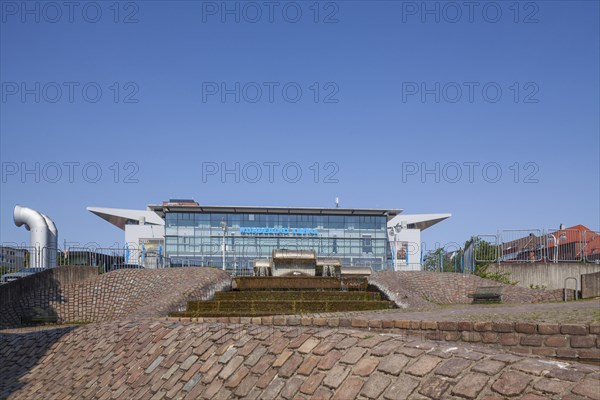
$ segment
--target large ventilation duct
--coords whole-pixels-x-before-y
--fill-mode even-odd
[[[30,232],[30,266],[36,268],[44,268],[56,266],[56,257],[58,237],[58,232],[55,225],[51,219],[32,209],[16,205],[14,209],[13,217],[15,225],[19,227],[25,225],[26,229]]]
[[[44,219],[48,227],[48,238],[47,259],[49,267],[53,267],[57,266],[58,240],[58,231],[55,224],[49,217],[42,213],[40,213]]]

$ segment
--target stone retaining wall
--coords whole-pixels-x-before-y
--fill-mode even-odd
[[[595,272],[597,273],[587,274],[581,275],[581,298],[587,298],[600,297],[600,272]]]
[[[268,316],[258,317],[186,318],[172,318],[172,320],[184,320],[201,322],[247,323],[282,326],[308,326],[338,328],[356,328],[385,333],[399,334],[404,336],[439,341],[476,343],[507,348],[513,352],[551,357],[596,361],[600,361],[600,324],[538,324],[532,323],[453,321],[389,320],[376,320],[298,316]]]
[[[571,262],[549,263],[537,262],[535,263],[504,263],[500,265],[492,264],[488,265],[488,271],[493,272],[508,273],[510,280],[517,282],[517,286],[528,288],[531,286],[545,287],[549,289],[563,289],[565,286],[565,279],[571,277],[577,279],[577,289],[581,291],[581,275],[600,272],[600,265],[591,263]],[[575,283],[571,280],[566,283],[568,288],[575,289]]]

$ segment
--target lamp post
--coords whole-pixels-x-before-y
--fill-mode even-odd
[[[225,270],[226,258],[226,241],[227,225],[224,219],[225,218],[223,218],[220,224],[221,227],[223,231],[222,242],[222,269]]]
[[[566,236],[563,232],[557,239],[555,235],[553,234],[547,234],[548,238],[547,242],[551,237],[554,243],[554,256],[553,263],[557,263],[558,261],[558,249],[559,241],[562,240],[566,240]]]
[[[397,250],[396,245],[397,241],[397,237],[400,232],[407,227],[407,223],[404,221],[400,222],[402,223],[398,223],[394,226],[389,228],[389,232],[390,236],[392,236],[394,241],[392,257],[393,261],[393,267],[394,271],[397,271]],[[406,259],[408,265],[408,254],[405,255]]]

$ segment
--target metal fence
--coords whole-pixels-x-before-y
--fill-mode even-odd
[[[2,244],[0,248],[0,276],[2,283],[44,270],[46,264],[43,260],[51,260],[49,265],[56,266],[70,265],[91,266],[96,266],[103,272],[127,268],[143,268],[152,269],[169,268],[177,265],[172,263],[172,259],[158,252],[129,247],[122,248],[71,247],[64,249],[34,246],[20,246],[12,244]]]
[[[473,238],[472,247],[468,249],[469,253],[467,264],[472,268],[476,262],[495,263],[517,263],[540,262],[552,263],[567,262],[577,262],[600,263],[600,232],[574,229],[524,229],[520,230],[502,230],[496,234],[478,235]]]

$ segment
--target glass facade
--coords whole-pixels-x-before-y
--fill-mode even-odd
[[[252,269],[254,260],[270,258],[273,249],[306,250],[315,250],[318,257],[333,257],[341,259],[342,264],[346,266],[369,266],[375,269],[381,269],[385,266],[389,250],[386,230],[387,216],[357,215],[340,215],[269,213],[213,213],[191,212],[165,212],[165,238],[166,252],[175,264],[223,267],[223,242],[225,242],[225,264],[227,269]]]

